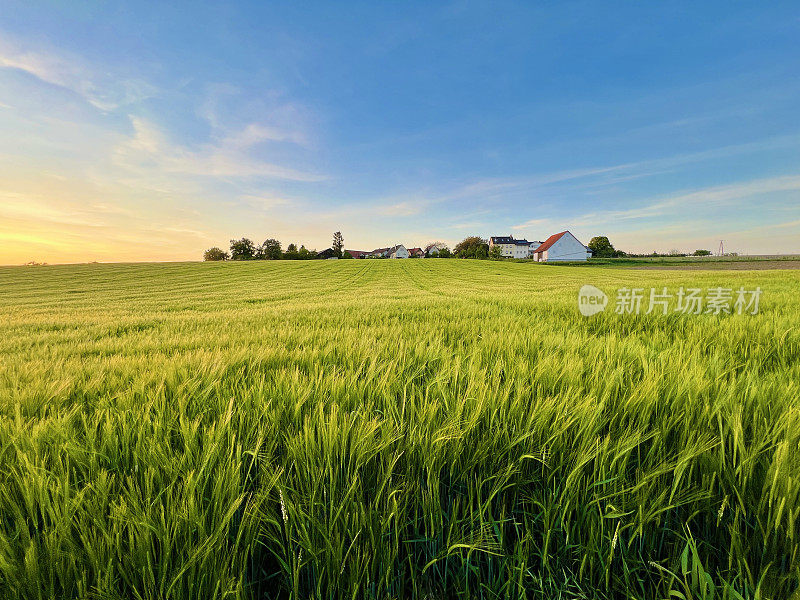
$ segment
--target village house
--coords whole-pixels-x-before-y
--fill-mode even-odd
[[[414,258],[425,258],[425,251],[418,247],[414,248],[408,249],[409,257]]]
[[[568,231],[564,231],[551,236],[537,247],[533,252],[534,259],[538,262],[581,261],[586,261],[591,255],[591,251],[585,246],[572,234]]]
[[[424,250],[424,255],[430,257],[437,257],[441,249],[447,247],[443,243],[439,242],[433,242],[435,243],[428,244]]]
[[[501,256],[507,258],[529,258],[533,257],[534,251],[543,243],[538,241],[530,242],[524,239],[516,239],[510,236],[500,236],[490,237],[489,244],[490,249],[496,246],[501,247]]]
[[[362,259],[366,257],[366,256],[370,253],[366,251],[354,250],[345,250],[346,253],[350,254],[351,257],[355,259]]]
[[[409,252],[404,245],[400,244],[389,249],[388,257],[394,259],[405,259],[409,258]]]

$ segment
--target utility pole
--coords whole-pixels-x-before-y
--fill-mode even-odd
[[[718,250],[717,256],[721,256],[720,257],[724,256],[724,249],[723,240],[720,240]]]

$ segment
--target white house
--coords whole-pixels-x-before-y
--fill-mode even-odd
[[[586,261],[591,255],[591,251],[585,246],[572,234],[568,231],[564,231],[551,236],[535,249],[533,254],[536,261],[543,262],[570,261]]]
[[[425,247],[424,252],[426,256],[438,256],[439,252],[444,248],[446,248],[446,245],[440,242],[436,242],[429,244]]]
[[[508,258],[531,258],[534,252],[542,243],[537,241],[530,242],[524,239],[520,240],[513,238],[513,236],[496,236],[489,239],[489,247],[499,246],[501,249],[501,256]]]
[[[409,258],[409,253],[403,244],[399,244],[389,249],[388,257],[392,259],[405,259]]]

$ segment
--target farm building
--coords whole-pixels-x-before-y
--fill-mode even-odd
[[[510,236],[499,236],[491,237],[489,241],[489,247],[492,248],[498,245],[501,249],[501,256],[508,258],[531,258],[536,248],[540,246],[542,242],[536,241],[530,242],[524,239],[520,240]]]
[[[354,250],[345,250],[345,252],[349,254],[355,259],[362,259],[366,257],[370,253],[366,251]]]
[[[564,231],[551,236],[535,249],[533,255],[536,261],[541,262],[574,261],[586,261],[591,255],[591,251],[585,246],[572,234],[568,231]]]

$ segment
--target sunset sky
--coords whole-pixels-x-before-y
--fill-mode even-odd
[[[346,248],[366,250],[398,243],[416,247],[437,239],[453,243],[467,235],[513,235],[538,241],[567,228],[585,243],[594,235],[607,235],[616,247],[629,251],[712,249],[723,239],[727,250],[749,253],[800,253],[800,5],[796,2],[528,3],[481,2],[242,3],[3,2],[0,14],[0,263],[160,260],[198,260],[206,248],[246,235],[259,243],[269,236],[323,250],[336,229],[343,231]]]

